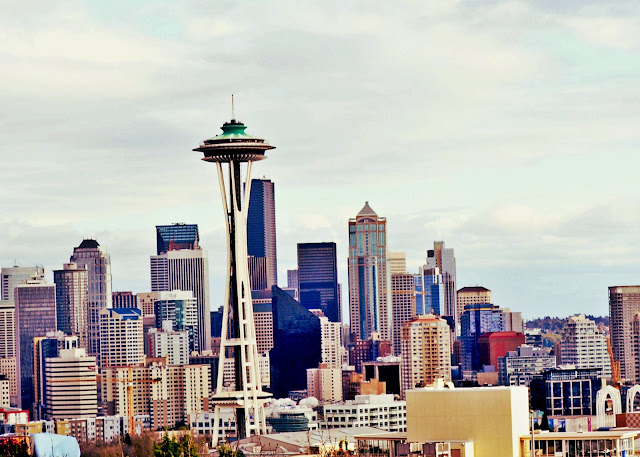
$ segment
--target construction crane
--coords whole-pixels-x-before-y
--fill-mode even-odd
[[[612,376],[612,384],[616,389],[620,389],[620,362],[615,360],[612,348],[611,340],[610,336],[606,336],[607,349],[610,361]]]

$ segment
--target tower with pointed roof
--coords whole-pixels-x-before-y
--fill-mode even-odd
[[[386,218],[378,216],[366,201],[364,206],[355,218],[349,219],[349,263],[348,267],[349,285],[349,302],[351,333],[355,339],[365,340],[377,337],[384,340],[390,340],[392,328],[391,319],[391,302],[389,290],[389,271],[387,259]]]
[[[224,370],[219,368],[216,391],[212,399],[215,406],[214,425],[214,446],[219,438],[219,425],[222,408],[234,408],[236,412],[237,439],[266,433],[266,422],[264,412],[264,403],[270,394],[262,391],[249,273],[248,267],[247,228],[248,204],[251,193],[251,174],[253,162],[266,158],[265,151],[275,148],[263,139],[245,134],[246,125],[236,120],[233,112],[231,121],[224,123],[222,127],[223,133],[207,140],[194,150],[205,154],[202,160],[216,164],[227,231],[228,252],[227,263],[227,282],[223,312],[220,349],[219,366],[224,366],[228,352],[232,351],[235,363],[235,385],[224,386]],[[226,328],[232,315],[231,328]]]

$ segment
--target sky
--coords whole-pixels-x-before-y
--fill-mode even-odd
[[[236,117],[248,126],[247,133],[267,139],[276,148],[254,166],[254,174],[275,182],[279,280],[286,287],[286,270],[296,268],[296,242],[337,241],[343,306],[347,307],[347,223],[367,201],[378,214],[387,218],[389,250],[406,252],[409,272],[416,272],[436,239],[456,250],[458,286],[482,285],[492,290],[494,303],[529,316],[608,315],[607,286],[640,284],[640,188],[638,184],[640,133],[640,6],[637,2],[541,1],[317,1],[64,1],[9,0],[0,3],[0,184],[0,266],[42,264],[49,272],[60,268],[83,238],[94,238],[110,252],[114,290],[149,291],[149,256],[155,253],[155,225],[177,222],[197,223],[210,260],[212,309],[221,305],[226,271],[226,240],[215,166],[201,161],[201,153],[191,151],[231,118],[230,95],[235,94]]]

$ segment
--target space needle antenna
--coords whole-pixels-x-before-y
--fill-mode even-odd
[[[231,98],[232,114],[231,119],[234,120],[236,119],[235,114],[235,107],[234,100],[234,96],[232,93]]]

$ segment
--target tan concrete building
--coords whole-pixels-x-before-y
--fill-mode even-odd
[[[401,351],[401,330],[403,325],[414,317],[416,313],[416,300],[414,282],[414,275],[405,273],[391,273],[392,319],[392,333],[393,355],[399,355]]]
[[[615,359],[620,362],[620,373],[622,378],[637,381],[639,377],[635,367],[635,360],[639,355],[632,345],[632,324],[635,316],[640,315],[640,285],[636,286],[619,286],[609,287],[610,328],[612,347]]]
[[[464,306],[472,304],[477,304],[492,303],[491,291],[485,287],[479,286],[475,286],[471,287],[464,287],[458,290],[457,293],[458,308],[462,311],[464,311]]]
[[[406,392],[407,413],[407,442],[474,441],[474,457],[520,457],[520,437],[529,434],[529,418],[528,388],[521,386],[511,387],[457,388],[430,388],[410,390]]]
[[[390,273],[391,275],[396,274],[403,274],[407,273],[406,260],[406,252],[388,252],[388,261]]]
[[[342,374],[341,369],[335,368],[329,368],[326,363],[321,363],[318,368],[311,369],[307,369],[307,392],[308,396],[317,398],[321,403],[326,402],[333,402],[342,401]]]

